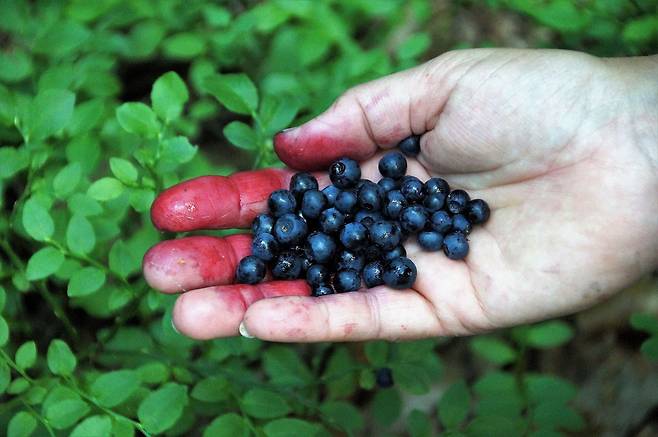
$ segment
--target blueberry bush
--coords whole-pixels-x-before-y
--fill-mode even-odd
[[[373,342],[353,344],[283,345],[236,337],[197,343],[174,332],[171,323],[172,298],[148,288],[140,273],[141,258],[149,247],[164,237],[153,229],[147,212],[157,192],[184,179],[205,174],[225,174],[241,169],[281,165],[272,151],[272,134],[319,113],[349,86],[408,67],[450,49],[477,46],[517,45],[579,49],[602,55],[646,54],[658,43],[658,14],[655,1],[490,0],[483,2],[332,0],[223,0],[97,0],[45,1],[0,0],[0,281],[0,433],[13,437],[34,435],[111,436],[156,435],[250,436],[345,435],[520,435],[549,436],[592,431],[594,426],[573,402],[578,396],[577,381],[542,363],[544,358],[568,346],[577,331],[573,319],[557,320],[467,339],[431,339],[413,342]],[[658,360],[658,319],[649,313],[637,313],[629,321],[643,339],[639,348],[651,360]],[[512,38],[490,27],[497,20],[508,20],[515,30]],[[478,32],[464,32],[465,22]]]

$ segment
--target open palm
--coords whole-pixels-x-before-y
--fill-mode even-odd
[[[280,158],[293,168],[320,169],[343,154],[361,160],[365,178],[376,179],[380,152],[412,133],[421,134],[421,155],[409,165],[409,172],[424,180],[437,175],[491,203],[491,220],[471,233],[471,252],[465,261],[451,261],[441,253],[422,252],[414,242],[406,244],[409,257],[419,266],[414,290],[396,291],[385,287],[318,298],[307,297],[308,287],[301,281],[275,281],[256,286],[230,285],[237,260],[249,252],[249,236],[235,236],[227,238],[195,237],[163,242],[145,256],[144,273],[151,286],[169,292],[188,290],[177,299],[173,320],[180,331],[198,339],[236,334],[241,320],[249,333],[263,339],[286,341],[357,340],[377,338],[395,339],[468,334],[556,316],[590,306],[612,294],[658,263],[655,245],[658,240],[658,181],[655,158],[643,146],[657,137],[655,109],[648,111],[657,92],[644,88],[641,81],[634,82],[635,92],[628,93],[629,80],[604,61],[574,52],[507,50],[471,50],[448,53],[422,66],[351,89],[321,116],[298,128],[278,134],[274,142]],[[261,210],[270,191],[287,185],[290,171],[267,170],[237,174],[229,178],[209,177],[186,182],[163,193],[153,206],[153,221],[159,228],[180,231],[200,228],[245,226]]]

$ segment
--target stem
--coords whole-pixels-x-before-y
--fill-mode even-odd
[[[60,303],[50,292],[44,280],[36,282],[36,287],[43,299],[48,303],[56,317],[62,322],[69,336],[77,341],[79,337],[76,329],[69,319]],[[25,271],[25,265],[22,260],[18,256],[9,243],[5,240],[0,240],[0,247],[6,254],[14,266],[21,271]]]
[[[45,427],[48,432],[50,436],[55,437],[56,435],[52,428],[51,427],[48,423],[46,419],[41,416],[33,407],[26,402],[22,401],[23,404],[38,421]]]

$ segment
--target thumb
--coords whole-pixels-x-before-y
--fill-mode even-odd
[[[299,169],[323,169],[339,157],[347,156],[360,161],[368,158],[374,154],[379,147],[388,148],[395,146],[401,140],[412,134],[422,134],[432,127],[449,93],[445,90],[443,96],[439,89],[450,90],[437,81],[436,60],[417,67],[387,76],[374,81],[359,85],[349,90],[336,100],[333,105],[317,117],[298,127],[285,130],[277,134],[274,139],[275,150],[282,161],[291,167]]]

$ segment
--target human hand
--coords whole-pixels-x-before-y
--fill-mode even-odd
[[[191,237],[159,243],[144,256],[144,275],[151,286],[166,292],[184,291],[176,302],[173,319],[178,331],[197,339],[236,335],[241,320],[248,333],[262,339],[292,342],[414,338],[470,334],[567,314],[596,304],[658,265],[658,86],[656,82],[657,59],[606,61],[575,52],[527,50],[467,50],[448,53],[418,67],[351,89],[323,114],[300,127],[280,133],[275,138],[275,150],[285,163],[296,169],[325,169],[333,159],[345,155],[362,161],[363,178],[377,180],[377,161],[384,151],[412,133],[422,134],[419,161],[410,160],[408,172],[424,180],[437,175],[489,202],[492,212],[490,220],[471,234],[471,250],[465,261],[451,261],[441,253],[422,252],[415,243],[406,243],[408,255],[416,264],[419,272],[413,290],[397,291],[383,286],[364,291],[312,298],[304,281],[275,281],[254,286],[230,284],[238,261],[250,251],[250,236],[241,235],[224,238]],[[153,204],[152,217],[157,228],[175,231],[211,228],[248,227],[254,216],[264,210],[269,192],[287,186],[291,171],[271,169],[240,173],[227,178],[215,176],[191,180],[163,192]]]

